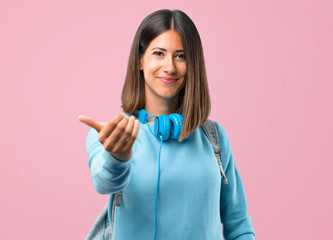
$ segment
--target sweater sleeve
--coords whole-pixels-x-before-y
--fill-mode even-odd
[[[123,190],[127,185],[129,181],[130,177],[131,160],[123,162],[113,157],[110,153],[105,150],[103,145],[98,141],[98,132],[92,128],[88,133],[86,139],[86,149],[88,157],[88,164],[90,168],[91,172],[91,177],[94,187],[98,193],[103,194],[108,194],[117,192]]]
[[[221,158],[223,166],[226,176],[228,180],[228,184],[221,184],[220,211],[221,221],[223,225],[223,235],[226,240],[254,240],[255,232],[252,226],[251,218],[248,214],[247,202],[243,185],[240,175],[234,161],[234,158],[229,139],[224,128],[215,121],[218,131],[221,148]]]

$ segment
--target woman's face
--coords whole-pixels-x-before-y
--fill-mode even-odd
[[[178,102],[179,93],[185,85],[185,79],[187,71],[187,67],[182,42],[178,33],[172,30],[168,30],[159,35],[151,41],[143,56],[140,60],[140,70],[143,70],[145,81],[145,85],[146,101],[160,102],[160,100],[171,102],[173,100]]]

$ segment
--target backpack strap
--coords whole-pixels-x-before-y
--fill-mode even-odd
[[[122,191],[118,192],[117,191],[114,195],[114,200],[113,201],[115,202],[115,206],[116,206],[120,207],[121,203]]]
[[[217,129],[213,121],[212,121],[208,119],[208,120],[201,125],[202,128],[212,146],[214,153],[218,162],[219,167],[222,175],[222,179],[224,184],[228,184],[228,182],[227,178],[223,169],[221,158],[221,152],[219,138]]]

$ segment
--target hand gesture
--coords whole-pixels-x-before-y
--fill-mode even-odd
[[[78,118],[81,122],[95,129],[99,134],[99,140],[103,145],[106,151],[107,151],[116,158],[121,161],[128,161],[132,156],[132,148],[135,141],[137,137],[139,129],[139,120],[135,120],[134,116],[128,117],[121,114],[117,114],[106,124],[100,123],[96,121],[92,118],[87,116],[81,115]]]

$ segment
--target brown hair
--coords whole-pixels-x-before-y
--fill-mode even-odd
[[[143,73],[140,69],[140,59],[144,54],[150,42],[160,34],[168,30],[175,30],[181,37],[184,48],[185,57],[187,66],[187,73],[184,87],[181,91],[179,100],[177,113],[183,114],[184,120],[182,128],[182,132],[179,141],[181,141],[185,138],[199,126],[206,121],[210,112],[210,100],[203,52],[201,40],[198,32],[192,20],[183,12],[179,10],[169,10],[163,9],[154,12],[147,16],[142,22],[138,28],[133,41],[130,53],[128,64],[126,77],[122,93],[122,106],[124,113],[133,114],[138,110],[145,108],[145,82]]]

